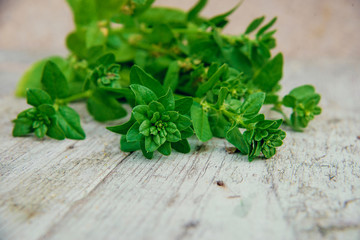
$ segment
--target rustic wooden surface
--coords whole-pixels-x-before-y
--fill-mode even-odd
[[[243,155],[229,154],[225,150],[230,144],[218,139],[205,143],[198,142],[194,137],[191,141],[192,149],[191,154],[186,155],[175,153],[168,158],[156,154],[154,160],[147,160],[138,152],[127,154],[119,151],[119,136],[106,130],[105,125],[94,122],[86,111],[84,104],[80,103],[73,105],[81,114],[82,123],[87,135],[86,140],[80,141],[67,140],[59,141],[50,139],[38,140],[34,137],[16,138],[11,137],[12,121],[19,112],[27,107],[25,100],[14,98],[11,94],[18,77],[25,66],[35,58],[23,53],[0,51],[0,82],[1,86],[0,101],[0,239],[91,239],[198,239],[360,239],[360,80],[359,61],[341,60],[286,61],[283,93],[297,85],[311,82],[322,95],[323,114],[316,119],[304,133],[287,132],[287,138],[276,156],[267,161],[259,160],[249,163]]]

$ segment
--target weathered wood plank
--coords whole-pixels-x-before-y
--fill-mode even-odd
[[[84,106],[76,106],[81,112],[85,130],[88,137],[85,141],[75,141],[71,140],[59,141],[49,139],[43,140],[38,140],[34,138],[11,138],[11,132],[12,124],[10,120],[16,117],[17,113],[26,107],[24,100],[9,97],[0,99],[1,108],[0,113],[3,117],[0,121],[0,151],[1,155],[0,168],[0,239],[36,239],[67,212],[73,204],[85,197],[116,167],[127,154],[118,151],[118,137],[106,130],[102,124],[94,124],[90,116],[86,115]]]
[[[360,235],[360,146],[360,93],[360,70],[357,61],[334,61],[306,62],[288,61],[285,69],[284,92],[294,86],[310,82],[314,84],[322,95],[323,114],[316,119],[304,133],[288,132],[286,140],[275,157],[267,161],[260,160],[249,163],[244,156],[226,153],[225,146],[231,146],[224,141],[216,139],[204,144],[192,139],[193,150],[190,155],[176,154],[166,157],[156,156],[154,160],[145,160],[138,151],[128,156],[118,150],[119,137],[105,130],[103,124],[95,123],[86,112],[83,104],[74,105],[81,112],[87,139],[83,141],[55,141],[48,139],[41,141],[31,138],[11,138],[11,121],[18,112],[26,107],[25,101],[6,97],[0,98],[0,143],[0,239],[249,239],[358,239]]]

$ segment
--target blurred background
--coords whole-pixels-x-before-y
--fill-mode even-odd
[[[360,0],[291,0],[245,0],[236,12],[231,15],[229,24],[226,29],[226,33],[238,34],[244,31],[248,23],[255,18],[264,15],[270,20],[273,16],[278,16],[278,21],[275,26],[278,30],[276,35],[278,40],[278,49],[284,52],[285,56],[293,58],[343,57],[358,58],[360,54]],[[65,0],[0,0],[0,50],[7,50],[47,52],[66,54],[64,40],[67,33],[73,29],[72,16]],[[208,17],[225,12],[237,4],[238,0],[210,0],[202,14]],[[155,4],[189,9],[197,0],[157,0]]]
[[[344,64],[348,61],[360,63],[360,0],[291,0],[245,0],[235,13],[231,15],[230,22],[224,31],[228,33],[237,34],[244,32],[245,28],[254,18],[265,15],[268,22],[273,16],[278,16],[278,21],[274,27],[279,30],[275,35],[278,41],[277,51],[283,51],[285,58],[285,63],[290,60],[295,59],[303,61],[315,61],[323,59],[333,59]],[[16,81],[27,67],[34,61],[50,55],[66,55],[67,53],[64,42],[66,36],[74,27],[70,10],[65,0],[0,0],[0,81],[9,81],[9,87],[14,88]],[[210,17],[225,12],[237,4],[238,0],[210,0],[202,15]],[[164,5],[182,8],[186,10],[195,4],[196,0],[157,0],[154,5]],[[2,89],[0,94],[6,90]]]

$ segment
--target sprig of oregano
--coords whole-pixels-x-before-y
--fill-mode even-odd
[[[145,157],[152,158],[155,151],[170,156],[172,149],[187,154],[190,150],[188,139],[195,133],[199,140],[205,142],[215,137],[224,138],[236,147],[241,154],[247,155],[250,161],[261,156],[268,159],[276,153],[276,148],[282,145],[286,133],[278,128],[284,123],[297,131],[302,131],[321,110],[319,106],[320,96],[311,85],[299,86],[282,98],[278,95],[283,67],[283,55],[279,53],[272,57],[272,50],[277,45],[274,36],[276,30],[271,30],[276,18],[264,24],[265,17],[258,18],[251,22],[242,35],[226,35],[221,32],[228,22],[228,16],[238,8],[239,4],[227,12],[208,19],[198,15],[208,1],[201,0],[187,12],[180,10],[162,7],[152,7],[153,0],[111,0],[103,1],[95,0],[83,1],[67,0],[73,12],[76,29],[66,37],[66,44],[71,53],[67,58],[54,56],[35,63],[24,75],[17,88],[17,95],[27,97],[27,102],[34,107],[20,113],[14,123],[13,136],[23,136],[33,132],[41,139],[46,135],[55,139],[85,139],[85,134],[80,125],[80,117],[68,104],[74,101],[86,100],[89,113],[98,121],[102,122],[122,118],[127,114],[121,103],[131,104],[132,110],[129,121],[121,125],[108,127],[109,130],[122,135],[120,140],[121,150],[127,152],[141,150]],[[284,119],[271,120],[266,118],[260,111],[265,104],[272,104],[272,110],[280,113]],[[289,117],[284,110],[284,107],[293,110]]]

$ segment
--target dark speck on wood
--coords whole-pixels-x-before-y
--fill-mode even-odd
[[[225,187],[225,183],[221,180],[217,180],[219,181],[216,181],[216,184],[221,187]]]

